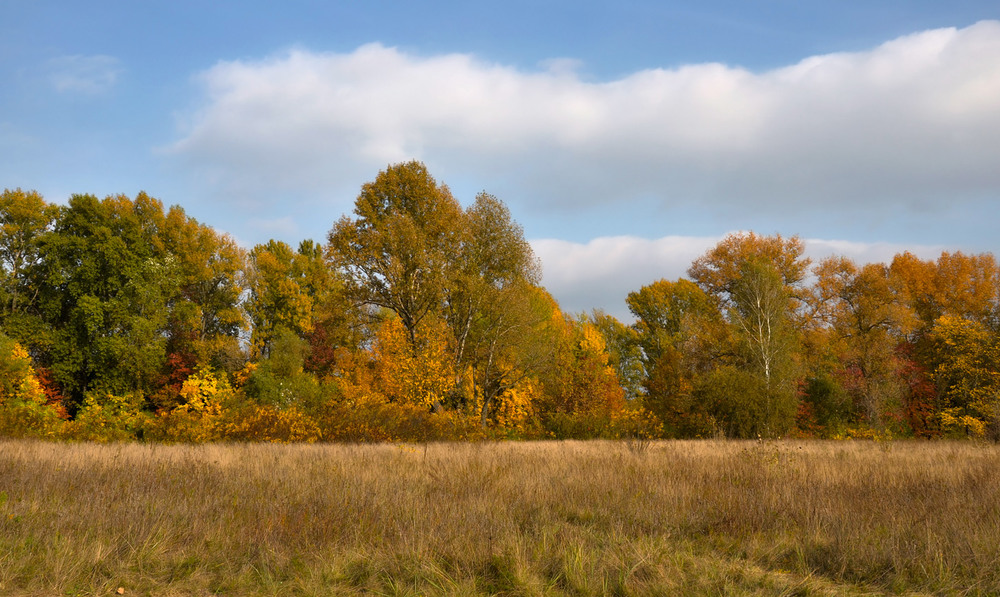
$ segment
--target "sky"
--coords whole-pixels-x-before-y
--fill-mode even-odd
[[[323,241],[335,221],[351,211],[361,186],[391,164],[417,159],[466,206],[483,190],[505,201],[543,264],[543,283],[569,313],[599,308],[628,321],[626,294],[659,279],[683,277],[689,264],[728,234],[739,231],[800,236],[815,262],[834,253],[864,261],[887,261],[902,250],[933,259],[943,251],[998,252],[995,229],[1000,221],[1000,2],[964,0],[585,1],[392,1],[246,0],[94,1],[0,0],[0,188],[36,189],[50,202],[63,203],[75,192],[98,195],[148,193],[250,246],[274,238],[296,246],[303,238]]]

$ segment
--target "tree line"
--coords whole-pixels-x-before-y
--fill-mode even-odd
[[[1000,436],[1000,272],[992,254],[944,253],[933,262],[903,252],[887,264],[858,264],[839,256],[812,265],[800,239],[744,233],[730,235],[692,263],[686,279],[656,281],[627,295],[634,323],[626,324],[604,313],[565,314],[540,283],[540,266],[503,201],[483,192],[466,209],[417,161],[390,166],[361,188],[352,213],[334,223],[324,244],[304,240],[296,249],[276,239],[244,251],[232,238],[147,195],[106,197],[74,194],[65,206],[47,203],[38,193],[6,189],[0,203],[0,434],[91,439],[349,441],[569,437],[763,437]]]

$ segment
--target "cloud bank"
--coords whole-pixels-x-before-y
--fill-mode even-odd
[[[1000,109],[1000,22],[985,21],[966,28],[930,30],[892,40],[868,51],[815,56],[786,67],[759,73],[723,64],[694,64],[678,68],[644,70],[613,81],[589,82],[572,62],[550,61],[543,71],[527,72],[464,54],[419,56],[374,43],[342,55],[295,49],[263,60],[221,62],[198,76],[205,93],[200,109],[183,118],[180,137],[168,150],[201,171],[209,182],[244,199],[270,200],[275,191],[317,197],[344,192],[347,198],[388,163],[414,158],[424,160],[442,178],[453,172],[474,178],[492,190],[497,180],[527,200],[556,210],[651,199],[664,203],[691,202],[719,212],[899,208],[930,210],[996,195],[1000,187]]]

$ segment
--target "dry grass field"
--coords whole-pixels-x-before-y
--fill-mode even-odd
[[[569,442],[402,445],[110,445],[0,441],[0,595],[247,595],[718,595],[1000,594],[1000,447],[973,443],[773,442]]]

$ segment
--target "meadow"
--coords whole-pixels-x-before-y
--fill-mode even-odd
[[[205,444],[201,445],[109,444],[0,441],[0,595],[714,595],[1000,594],[1000,447],[974,442],[763,441],[714,441],[598,441],[345,445]]]

